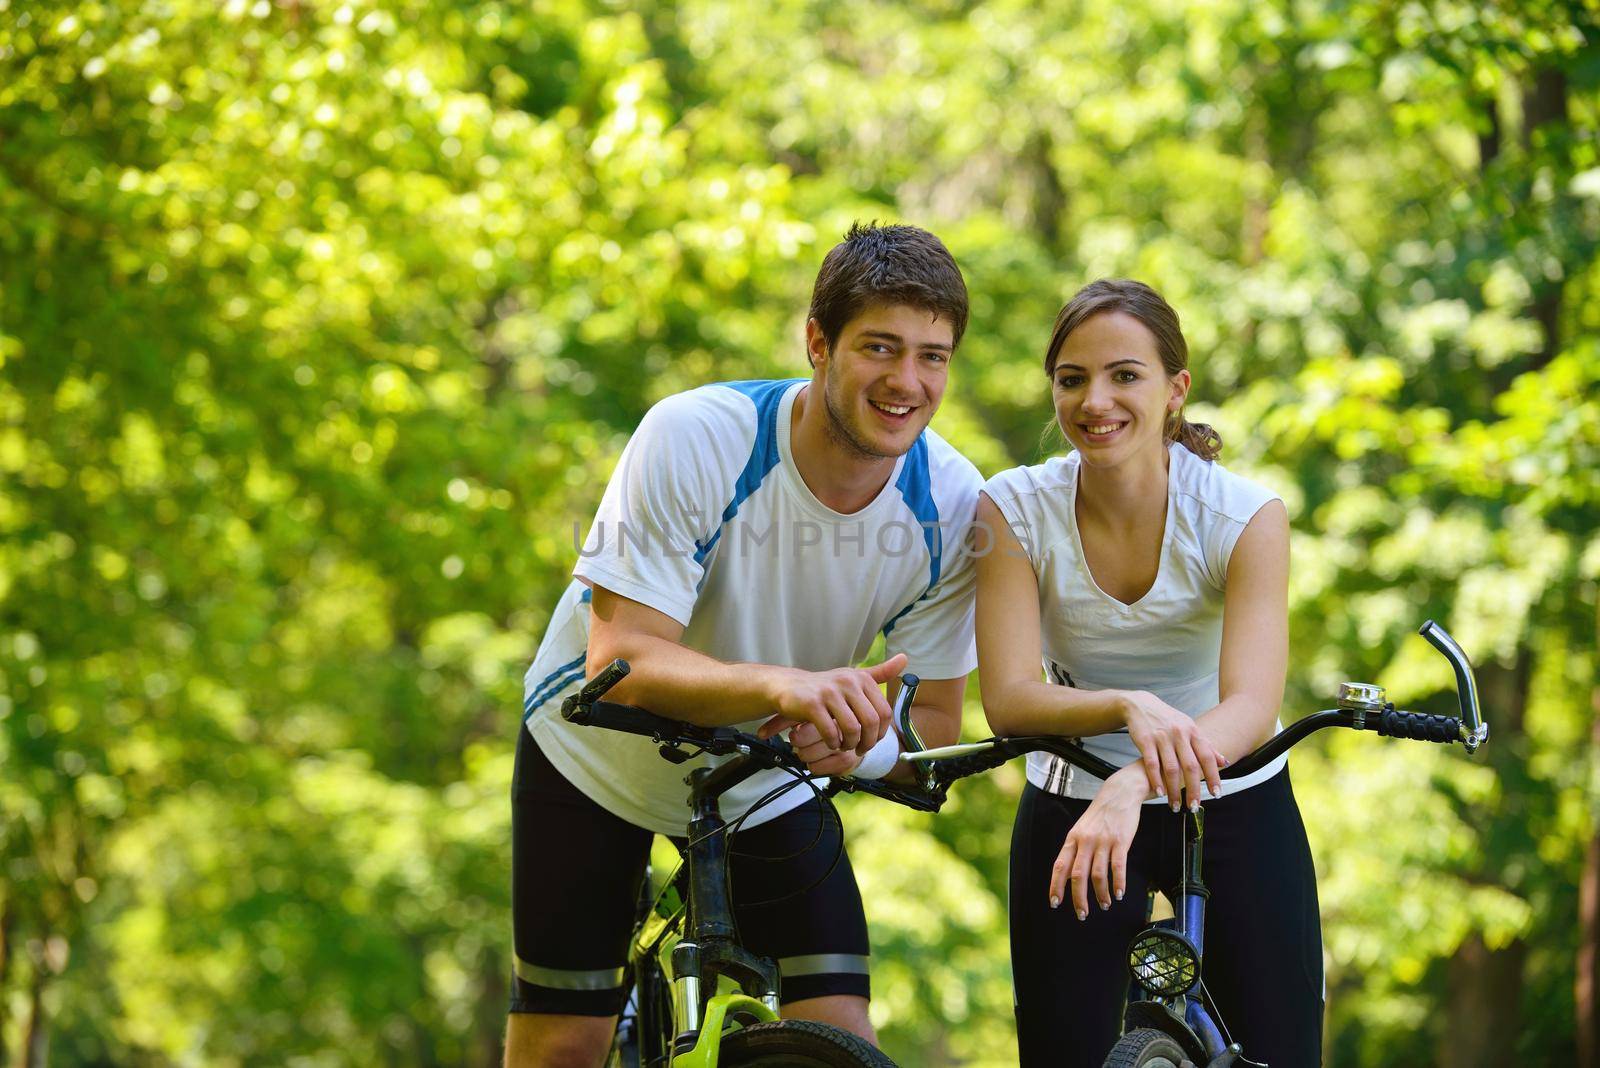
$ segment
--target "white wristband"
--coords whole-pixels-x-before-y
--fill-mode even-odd
[[[849,774],[858,779],[881,779],[892,771],[898,763],[902,750],[899,737],[895,730],[890,729],[862,759],[858,766]]]

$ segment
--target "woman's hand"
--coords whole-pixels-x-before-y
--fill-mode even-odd
[[[1138,826],[1141,807],[1149,795],[1143,768],[1131,765],[1106,781],[1088,808],[1068,833],[1052,870],[1049,890],[1051,907],[1057,909],[1065,896],[1069,879],[1074,910],[1081,921],[1087,917],[1090,886],[1101,909],[1108,909],[1113,899],[1121,901],[1126,887],[1127,855]]]
[[[1228,763],[1200,732],[1195,720],[1146,691],[1125,691],[1123,695],[1122,714],[1130,738],[1138,749],[1148,788],[1157,796],[1167,797],[1173,811],[1178,811],[1183,789],[1187,786],[1190,809],[1197,809],[1200,801],[1202,779],[1209,785],[1213,798],[1222,794],[1219,769]]]

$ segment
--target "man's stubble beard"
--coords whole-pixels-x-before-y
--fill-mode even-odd
[[[898,459],[902,452],[885,453],[865,442],[853,429],[843,415],[844,407],[835,395],[834,380],[830,373],[825,372],[823,397],[825,413],[824,428],[827,437],[847,452],[868,460],[889,459]]]

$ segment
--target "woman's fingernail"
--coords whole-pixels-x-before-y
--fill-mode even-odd
[[[1110,906],[1110,902],[1099,902],[1099,906],[1102,911],[1108,910]]]
[[[1196,800],[1191,800],[1189,806],[1191,813],[1197,813],[1200,808],[1200,803],[1197,798]]]
[[[1117,901],[1122,901],[1124,892],[1121,890],[1117,890],[1114,896]]]
[[[1158,797],[1165,797],[1165,792],[1164,787],[1160,786],[1156,786],[1155,795]]]
[[[1079,910],[1077,913],[1077,918],[1081,921],[1086,920],[1087,916],[1087,910]]]
[[[1052,909],[1057,909],[1061,903],[1059,896],[1052,896],[1050,899],[1050,905]]]

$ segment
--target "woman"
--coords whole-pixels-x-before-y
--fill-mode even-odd
[[[1044,360],[1060,428],[1076,451],[1040,465],[1004,471],[986,483],[977,512],[996,540],[979,562],[977,626],[983,705],[997,734],[1053,733],[1084,738],[1089,749],[1123,769],[1104,783],[1044,754],[1033,754],[1014,829],[1010,879],[1012,952],[1021,1064],[1099,1066],[1117,1037],[1127,993],[1126,948],[1145,918],[1147,894],[1177,881],[1181,802],[1207,805],[1204,878],[1209,890],[1204,978],[1224,1024],[1252,1060],[1297,1068],[1319,1062],[1322,995],[1320,927],[1311,857],[1283,758],[1222,788],[1217,772],[1273,735],[1284,686],[1287,652],[1288,519],[1280,498],[1213,463],[1222,443],[1212,428],[1182,418],[1191,379],[1177,313],[1153,290],[1138,282],[1101,280],[1082,289],[1059,314]]]

